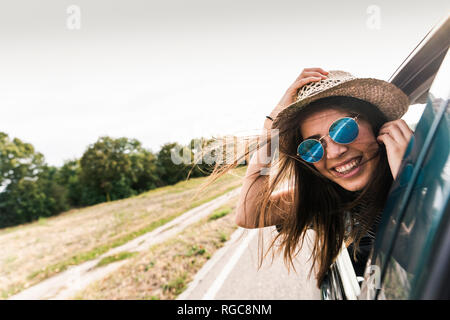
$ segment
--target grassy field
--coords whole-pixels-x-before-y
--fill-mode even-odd
[[[54,217],[39,220],[33,223],[0,230],[0,286],[1,298],[5,299],[38,282],[66,269],[69,265],[75,265],[97,257],[110,249],[121,245],[172,220],[184,212],[215,198],[241,185],[247,167],[240,167],[225,175],[202,192],[201,196],[192,202],[188,202],[195,193],[196,189],[207,178],[197,178],[180,182],[175,185],[156,189],[131,198],[115,201],[81,209],[71,210]],[[132,258],[134,254],[130,253],[126,258]],[[224,213],[216,212],[219,216]]]
[[[95,300],[99,299],[116,300],[157,300],[174,299],[187,288],[188,283],[193,280],[194,276],[203,265],[229,238],[231,234],[237,227],[234,222],[235,209],[238,197],[234,197],[208,217],[186,228],[175,237],[163,243],[154,246],[148,250],[134,255],[121,267],[101,280],[95,282],[76,295],[73,299],[84,299]]]

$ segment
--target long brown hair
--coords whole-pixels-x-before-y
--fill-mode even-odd
[[[329,268],[339,253],[343,243],[347,245],[353,242],[356,250],[361,239],[372,229],[384,206],[392,182],[392,178],[384,146],[376,144],[375,148],[377,152],[368,161],[379,159],[374,175],[370,181],[362,190],[354,192],[348,191],[319,173],[314,166],[303,161],[296,154],[298,144],[302,139],[299,125],[309,113],[331,108],[345,110],[369,122],[376,137],[380,128],[387,121],[384,115],[372,104],[355,98],[335,96],[318,100],[310,104],[306,108],[279,122],[277,126],[279,143],[278,158],[269,163],[270,173],[266,188],[262,188],[256,205],[257,219],[256,224],[262,227],[269,217],[274,202],[270,198],[271,194],[286,184],[291,196],[285,199],[290,209],[284,213],[283,223],[268,249],[277,247],[283,251],[284,260],[287,265],[294,267],[293,259],[303,246],[307,229],[314,229],[315,235],[311,255],[313,260],[311,271],[316,270],[317,286],[319,286]],[[240,163],[263,145],[268,144],[271,138],[270,134],[262,144],[254,143],[255,139],[238,139],[247,145],[242,154],[235,155],[235,161],[216,164],[212,173],[204,184],[200,188],[199,192],[218,178]],[[266,254],[260,254],[260,266]],[[263,176],[258,174],[254,183]],[[259,253],[263,252],[261,240]]]

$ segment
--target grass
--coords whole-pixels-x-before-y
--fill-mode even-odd
[[[225,242],[229,240],[227,239],[229,239],[227,234],[225,232],[221,231],[219,231],[219,238],[221,242]]]
[[[197,187],[207,178],[195,178],[177,183],[176,185],[163,187],[126,199],[104,203],[81,209],[74,209],[54,217],[43,218],[35,222],[0,230],[0,241],[3,247],[0,253],[0,286],[1,298],[5,299],[22,290],[67,269],[69,266],[76,265],[97,258],[111,249],[126,243],[165,224],[189,210],[214,199],[240,186],[247,167],[241,167],[236,169],[230,174],[225,175],[203,191],[201,195],[193,201],[189,202]],[[217,216],[212,219],[219,219],[219,215],[225,216],[224,212],[220,213],[216,212]],[[18,256],[16,260],[6,259],[13,255]],[[13,270],[9,275],[6,270]]]
[[[120,252],[120,253],[110,256],[108,256],[100,260],[96,266],[97,267],[101,267],[117,261],[121,261],[122,260],[127,259],[137,254],[137,252]]]
[[[188,251],[185,255],[186,257],[190,257],[196,255],[203,255],[206,251],[205,249],[201,244],[198,248],[197,245],[193,245]]]
[[[152,299],[161,300],[174,299],[185,290],[196,274],[208,259],[229,239],[231,234],[237,228],[234,222],[235,210],[238,197],[234,197],[225,205],[232,211],[218,219],[211,219],[207,217],[188,227],[172,238],[132,257],[121,267],[104,278],[91,284],[86,288],[76,294],[75,299],[81,299],[96,300],[100,299],[115,300],[145,300]]]
[[[55,274],[66,270],[69,266],[81,264],[82,263],[96,258],[106,252],[113,247],[109,246],[102,246],[97,248],[96,248],[87,252],[80,253],[73,256],[69,259],[56,264],[51,265],[41,270],[37,270],[31,273],[26,279],[31,280],[37,278],[41,281]]]
[[[214,220],[219,219],[225,216],[231,212],[232,210],[233,209],[227,206],[226,207],[222,207],[218,209],[212,214],[208,217],[208,220]]]
[[[46,226],[47,224],[47,218],[43,217],[39,217],[38,221],[37,222],[38,224],[42,226]]]
[[[69,266],[78,265],[87,261],[95,259],[99,256],[114,248],[122,245],[142,235],[152,231],[161,226],[169,222],[186,211],[182,211],[167,218],[163,218],[150,224],[142,229],[128,234],[111,243],[106,244],[95,248],[89,251],[77,254],[64,261],[49,266],[44,269],[35,271],[28,276],[26,280],[31,280],[37,278],[41,281],[50,277],[55,274],[66,270]]]
[[[164,293],[171,292],[175,295],[178,295],[184,291],[187,286],[186,281],[187,277],[187,273],[183,272],[180,276],[178,276],[162,286]]]

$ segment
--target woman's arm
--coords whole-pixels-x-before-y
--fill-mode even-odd
[[[270,166],[270,163],[266,164],[261,160],[268,156],[268,150],[271,150],[271,141],[264,145],[254,153],[249,163],[244,180],[237,207],[236,222],[239,226],[246,228],[258,228],[256,207],[258,194],[267,186],[269,176],[264,174],[264,170]],[[267,226],[279,224],[282,222],[279,215],[271,212],[269,221],[265,221]],[[264,130],[269,133],[271,129],[271,120],[266,119],[264,126]],[[274,112],[270,114],[273,116]]]
[[[240,226],[246,228],[258,228],[256,206],[260,191],[267,186],[269,176],[262,174],[262,170],[269,167],[270,163],[266,164],[261,160],[267,158],[271,149],[270,140],[268,144],[264,145],[253,154],[247,169],[240,195],[237,208],[236,223]],[[326,78],[327,72],[320,68],[305,68],[302,72],[288,89],[278,104],[270,114],[271,119],[275,119],[278,113],[287,106],[294,102],[299,88],[308,83],[319,81]],[[275,202],[264,226],[271,226],[283,223],[282,212],[286,210],[284,199],[288,196],[287,191],[272,193],[271,200]],[[264,121],[263,135],[267,137],[272,127],[272,122],[269,118]]]

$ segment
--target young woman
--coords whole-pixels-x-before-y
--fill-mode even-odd
[[[406,112],[409,104],[407,96],[399,89],[390,83],[375,79],[360,79],[342,71],[327,72],[320,68],[308,68],[303,70],[264,122],[265,141],[252,156],[244,179],[237,210],[236,221],[239,226],[246,228],[258,228],[276,225],[279,232],[272,244],[276,241],[284,253],[285,262],[292,262],[293,258],[301,247],[307,230],[312,229],[316,232],[312,253],[318,287],[341,249],[343,243],[357,248],[361,239],[373,236],[390,187],[398,172],[401,161],[413,132],[400,117]],[[207,185],[236,165],[233,163],[216,167]],[[277,140],[278,160],[269,154]],[[268,154],[271,161],[266,161]]]

